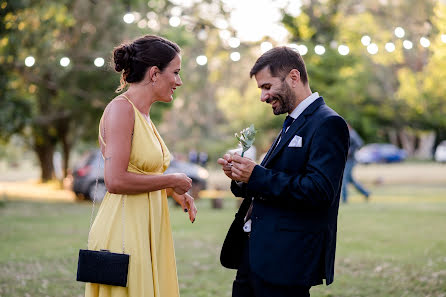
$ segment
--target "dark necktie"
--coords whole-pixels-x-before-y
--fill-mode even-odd
[[[287,116],[284,121],[281,135],[283,136],[286,133],[286,129],[291,125],[294,120],[295,119],[290,116]]]

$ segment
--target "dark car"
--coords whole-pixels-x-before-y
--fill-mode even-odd
[[[84,198],[93,200],[93,197],[95,189],[96,177],[98,177],[98,186],[96,198],[96,201],[102,201],[103,198],[107,190],[105,186],[103,169],[104,167],[104,161],[101,154],[100,150],[94,150],[84,155],[75,167],[73,171],[73,184],[72,188],[78,199],[82,199]]]
[[[375,163],[388,163],[399,162],[403,161],[407,158],[407,154],[405,150],[399,148],[392,144],[386,143],[373,143],[364,146],[355,153],[355,159],[360,163],[366,164]]]
[[[165,174],[176,173],[183,173],[192,179],[193,186],[189,192],[194,198],[199,198],[199,192],[206,188],[209,175],[208,171],[203,167],[193,163],[187,161],[183,161],[175,159],[172,159],[169,166],[165,172]]]
[[[107,190],[104,181],[104,162],[100,150],[95,150],[86,154],[80,161],[73,171],[73,189],[78,199],[88,199],[93,200],[94,191],[95,191],[96,178],[98,175],[98,186],[97,190],[96,201],[102,201],[103,198]],[[194,198],[198,198],[199,191],[206,188],[207,181],[209,174],[206,169],[198,165],[188,162],[173,159],[165,173],[184,173],[192,179],[193,183],[190,193]]]

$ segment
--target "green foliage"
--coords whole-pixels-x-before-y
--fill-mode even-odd
[[[229,15],[222,2],[208,0],[181,7],[182,23],[177,28],[169,25],[170,11],[175,5],[167,0],[95,0],[55,1],[3,0],[0,4],[0,138],[4,143],[12,134],[21,134],[34,150],[39,144],[60,145],[68,149],[82,142],[95,143],[99,119],[106,104],[116,95],[114,91],[119,83],[119,77],[110,66],[99,68],[92,65],[95,57],[103,57],[109,63],[113,47],[121,42],[145,34],[159,34],[175,41],[182,47],[182,72],[183,86],[177,90],[173,104],[156,104],[150,113],[172,152],[186,152],[192,149],[208,152],[212,159],[233,146],[233,132],[253,122],[259,131],[256,142],[261,151],[265,151],[279,131],[283,118],[274,116],[268,105],[260,102],[255,82],[247,75],[259,54],[256,49],[259,44],[241,44],[237,50],[243,57],[236,63],[229,59],[230,48],[215,24],[217,19],[227,19]],[[446,9],[442,1],[363,1],[359,3],[352,1],[329,0],[304,2],[301,8],[302,13],[296,17],[284,14],[282,22],[291,34],[290,42],[305,44],[310,50],[305,57],[312,90],[320,93],[328,103],[356,128],[367,141],[387,141],[389,132],[410,127],[423,130],[432,129],[441,135],[446,135],[445,72],[445,44],[439,39],[446,31]],[[121,18],[126,11],[137,11],[147,24],[146,16],[149,11],[157,26],[126,25]],[[414,49],[409,51],[402,49],[402,41],[393,35],[393,30],[398,24],[406,29],[406,37],[414,41]],[[367,33],[379,47],[379,54],[371,56],[359,40]],[[348,44],[351,53],[346,56],[341,56],[332,41]],[[428,36],[432,43],[429,49],[421,48],[416,41],[423,35]],[[313,49],[316,44],[323,44],[327,51],[321,56],[314,54]],[[393,53],[384,52],[384,44],[392,40],[397,47]],[[209,58],[205,66],[196,65],[195,57],[202,54]],[[30,55],[37,59],[34,67],[25,67],[23,60]],[[68,67],[60,67],[59,62],[65,55],[72,61]],[[237,36],[234,28],[228,27],[231,36]]]
[[[308,2],[303,5],[301,15],[295,18],[284,14],[283,22],[292,34],[292,40],[307,45],[310,52],[304,57],[307,65],[312,89],[319,92],[331,106],[343,116],[369,141],[385,140],[388,131],[412,127],[416,129],[432,129],[440,133],[446,129],[445,120],[439,115],[445,111],[444,85],[445,71],[444,62],[445,44],[440,41],[440,31],[443,35],[446,29],[445,6],[441,1],[411,1],[378,3],[374,1],[364,1],[354,7],[351,2],[331,1],[324,3]],[[329,44],[333,40],[347,44],[351,50],[348,56],[342,56],[337,53],[336,48],[329,48],[323,56],[318,56],[311,52],[316,43]],[[402,41],[393,35],[393,29],[397,26],[402,26],[406,32],[405,38],[414,41],[414,48],[409,51],[402,48]],[[369,35],[379,48],[378,54],[370,55],[360,41],[363,35]],[[429,36],[431,47],[427,50],[419,45],[418,41],[421,36]],[[396,50],[390,54],[384,50],[384,45],[390,41],[394,42]],[[308,35],[302,32],[315,32]]]
[[[23,131],[25,127],[29,124],[29,118],[31,114],[31,103],[27,100],[19,95],[15,92],[11,91],[8,83],[0,83],[4,86],[0,92],[3,100],[0,101],[0,141],[8,141],[11,136],[17,133],[17,131]],[[5,79],[4,75],[1,80]]]
[[[146,2],[137,1],[104,0],[86,1],[82,0],[70,1],[33,1],[19,0],[2,2],[0,18],[0,68],[1,74],[0,87],[0,139],[6,141],[13,134],[22,134],[31,148],[37,152],[42,165],[42,171],[50,159],[44,156],[52,153],[56,144],[61,143],[67,160],[71,149],[79,140],[96,142],[99,119],[106,104],[116,95],[114,91],[119,84],[119,77],[107,63],[105,67],[95,67],[93,62],[96,57],[103,57],[108,63],[113,48],[124,40],[132,39],[143,34],[153,33],[139,28],[135,25],[130,26],[123,23],[122,17],[129,5],[140,8],[142,12],[149,9]],[[159,122],[164,108],[153,109],[151,117]],[[36,63],[31,67],[26,67],[23,62],[27,56],[33,56]],[[69,57],[70,63],[66,68],[58,64],[62,57]],[[48,179],[52,173],[49,166],[47,172],[42,172],[42,179]],[[165,0],[156,3],[167,3]]]
[[[237,131],[253,123],[258,131],[256,135],[256,142],[255,146],[262,151],[266,151],[280,130],[283,120],[283,116],[278,117],[274,115],[269,105],[261,102],[259,98],[260,94],[254,80],[245,81],[246,85],[244,89],[229,88],[227,89],[221,88],[217,96],[218,104],[219,108],[223,111],[228,124],[225,127],[225,132],[232,136]],[[232,147],[234,146],[232,137],[230,137],[229,142]]]
[[[227,19],[228,13],[221,8],[222,4],[217,1],[205,1],[195,3],[191,6],[183,9],[183,13],[190,21],[170,32],[180,34],[175,37],[185,41],[183,48],[181,77],[184,85],[177,89],[172,109],[165,112],[160,130],[163,138],[172,152],[185,153],[191,150],[205,151],[209,154],[210,160],[216,159],[228,149],[234,147],[233,135],[234,131],[227,128],[232,120],[238,120],[234,116],[226,114],[226,110],[220,108],[220,94],[226,94],[229,85],[239,91],[239,85],[249,80],[249,70],[245,70],[242,61],[236,62],[231,61],[229,55],[230,51],[226,40],[220,36],[220,31],[215,24],[216,20]],[[244,58],[249,55],[249,46],[241,45],[237,50]],[[208,63],[202,66],[195,62],[198,55],[207,55]],[[228,27],[231,36],[235,36],[234,28]],[[241,127],[237,127],[237,132]]]

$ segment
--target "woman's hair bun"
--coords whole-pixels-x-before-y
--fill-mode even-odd
[[[133,52],[132,46],[129,44],[124,44],[116,47],[113,54],[114,58],[115,70],[118,72],[120,72],[128,68],[129,68],[131,61],[132,58],[134,53]]]
[[[145,35],[131,42],[122,44],[116,47],[113,52],[114,67],[117,72],[121,72],[121,76],[120,85],[116,91],[121,92],[128,84],[141,82],[144,78],[147,71],[151,67],[155,66],[162,72],[176,56],[180,53],[180,49],[177,44],[159,36],[151,35]]]

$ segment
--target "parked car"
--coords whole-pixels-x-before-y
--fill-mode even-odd
[[[78,199],[88,199],[93,200],[94,191],[95,191],[96,178],[98,175],[98,184],[96,200],[101,202],[107,191],[104,180],[104,162],[100,150],[93,150],[85,155],[75,167],[73,171],[73,186],[72,188]],[[206,169],[198,165],[188,162],[173,159],[165,173],[184,173],[192,179],[193,183],[190,193],[194,198],[198,198],[199,191],[206,188],[207,181],[209,174]]]
[[[399,162],[404,161],[407,157],[407,152],[404,150],[399,148],[392,144],[386,143],[373,143],[364,146],[355,153],[355,157],[358,162],[363,164],[378,163],[386,163]]]
[[[443,140],[437,147],[435,151],[435,153],[434,157],[437,162],[446,162],[446,140]]]
[[[98,177],[98,186],[97,190],[96,201],[102,201],[103,197],[104,197],[107,190],[105,186],[103,169],[104,167],[104,161],[101,154],[100,150],[94,150],[85,154],[74,168],[73,173],[73,184],[72,189],[76,195],[77,199],[81,200],[85,198],[88,199],[93,200],[93,197],[95,189],[96,177]]]
[[[201,166],[187,161],[183,161],[175,159],[172,159],[169,166],[165,172],[165,174],[174,173],[185,173],[188,177],[192,179],[192,187],[189,192],[191,196],[195,198],[199,198],[199,192],[204,189],[206,189],[207,184],[207,180],[209,176],[208,170]]]

